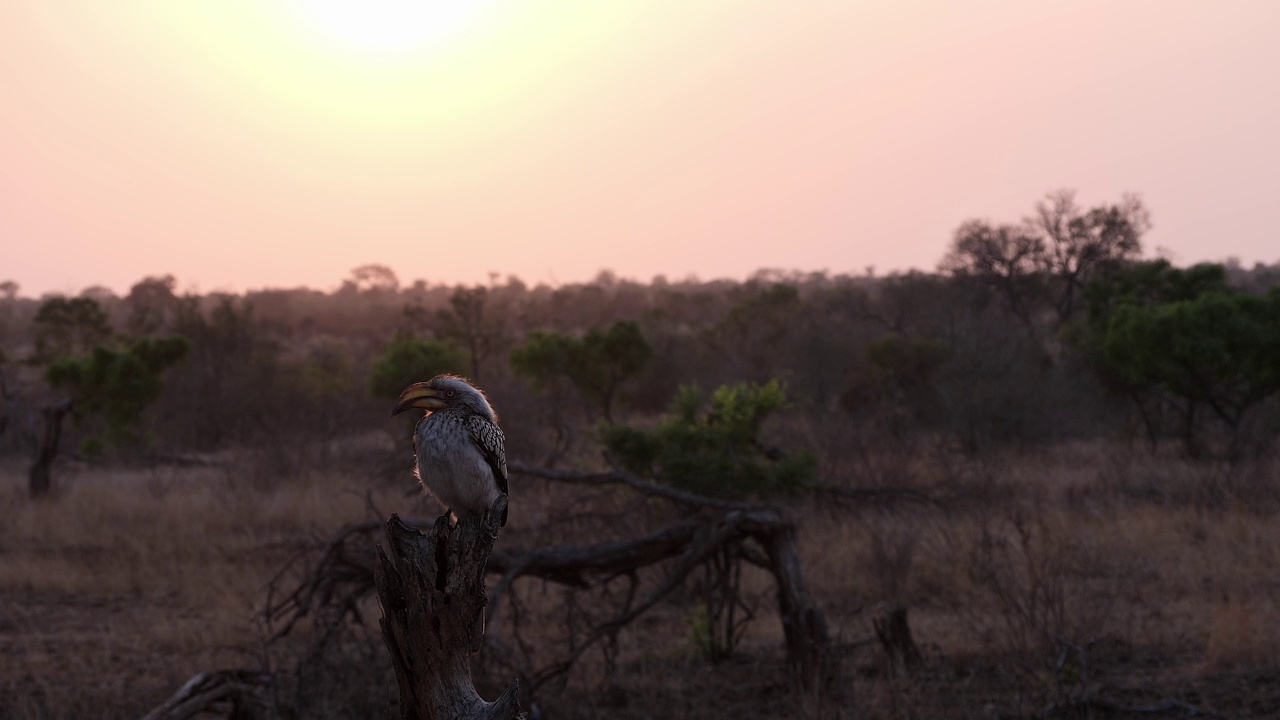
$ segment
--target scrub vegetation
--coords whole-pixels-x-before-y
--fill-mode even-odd
[[[199,671],[242,668],[271,673],[271,701],[282,718],[396,717],[396,684],[377,629],[378,601],[367,592],[306,602],[303,614],[281,614],[280,598],[328,566],[358,570],[372,559],[372,534],[329,540],[394,513],[428,522],[440,509],[415,493],[408,424],[388,415],[401,386],[442,371],[466,374],[484,388],[499,413],[513,467],[510,518],[494,552],[632,539],[699,517],[628,489],[645,483],[706,497],[712,509],[739,503],[780,508],[794,524],[804,578],[829,634],[820,707],[792,692],[773,581],[748,542],[709,557],[651,608],[580,651],[563,671],[545,674],[591,629],[660,584],[672,561],[589,587],[547,578],[512,581],[473,670],[482,694],[492,699],[514,676],[526,677],[524,706],[546,718],[804,717],[914,718],[1273,717],[1280,712],[1280,457],[1280,266],[1178,265],[1142,254],[1149,217],[1136,197],[1087,209],[1058,191],[1017,222],[970,221],[959,228],[937,271],[880,276],[762,271],[745,281],[656,278],[636,283],[603,271],[592,283],[529,286],[512,276],[473,287],[402,283],[387,267],[363,266],[336,290],[276,289],[237,294],[181,294],[173,277],[145,277],[124,298],[96,288],[75,297],[26,298],[6,282],[0,302],[0,718],[140,718]],[[27,471],[57,418],[44,410],[70,398],[48,490],[32,498]]]

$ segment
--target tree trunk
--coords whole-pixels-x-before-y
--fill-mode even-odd
[[[1200,448],[1195,437],[1196,422],[1195,413],[1196,405],[1195,401],[1188,399],[1184,419],[1184,446],[1186,454],[1192,459],[1199,459],[1200,455]]]
[[[907,608],[901,605],[894,605],[872,623],[876,636],[883,648],[889,661],[891,670],[899,676],[909,675],[922,661],[922,656],[913,639],[908,620]]]
[[[802,696],[815,700],[820,699],[827,670],[828,632],[824,615],[809,596],[805,586],[795,539],[795,528],[791,523],[780,519],[778,524],[757,535],[767,554],[775,580],[779,607],[787,650],[788,662],[793,690]]]
[[[485,566],[497,536],[498,523],[506,506],[506,496],[500,496],[485,518],[464,518],[451,525],[447,514],[439,518],[427,534],[410,527],[394,515],[387,521],[388,549],[378,546],[374,578],[383,612],[381,629],[395,669],[400,691],[401,717],[405,720],[509,720],[520,717],[517,697],[518,681],[514,681],[495,702],[489,703],[480,698],[471,680],[470,655],[481,647],[484,631],[484,611],[487,600],[484,584]]]
[[[30,468],[29,477],[29,493],[32,498],[46,495],[51,485],[51,465],[58,451],[63,419],[71,409],[72,401],[69,397],[42,408],[41,413],[44,419],[44,429],[35,460]]]
[[[1151,452],[1155,453],[1158,448],[1159,435],[1155,419],[1153,419],[1146,405],[1145,398],[1137,391],[1130,391],[1129,396],[1137,409],[1145,431],[1150,447]]]

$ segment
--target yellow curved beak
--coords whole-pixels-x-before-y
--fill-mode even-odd
[[[448,406],[440,397],[439,392],[432,388],[425,382],[418,382],[409,386],[402,392],[391,415],[397,415],[412,408],[418,408],[431,411],[443,409]]]

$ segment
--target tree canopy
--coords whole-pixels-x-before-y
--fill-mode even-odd
[[[640,372],[652,359],[653,351],[635,321],[617,321],[604,330],[592,329],[579,338],[553,331],[537,330],[531,332],[525,345],[512,351],[510,360],[513,369],[545,387],[554,377],[567,378],[590,403],[599,408],[606,421],[612,423],[615,402],[622,383]]]
[[[69,298],[59,296],[48,299],[41,305],[32,322],[33,328],[34,351],[32,361],[41,364],[47,364],[65,356],[87,353],[113,335],[107,314],[95,300],[83,297]]]
[[[1178,400],[1184,420],[1183,438],[1189,451],[1197,454],[1196,411],[1203,406],[1228,427],[1234,439],[1250,410],[1280,392],[1280,288],[1259,296],[1227,285],[1223,266],[1204,264],[1181,270],[1164,261],[1140,263],[1095,282],[1086,293],[1091,311],[1080,344],[1107,377],[1141,401],[1143,394],[1160,393]]]
[[[74,403],[74,412],[78,420],[91,416],[99,416],[103,422],[101,432],[88,436],[84,449],[101,449],[104,444],[113,446],[139,441],[138,430],[144,409],[159,398],[163,388],[161,376],[165,370],[181,361],[188,351],[189,343],[184,337],[171,337],[145,338],[116,349],[99,346],[84,355],[62,357],[50,364],[46,371],[46,380],[51,386],[71,391]]]
[[[424,339],[405,332],[398,332],[380,356],[375,360],[371,369],[368,382],[369,393],[376,398],[395,398],[410,383],[426,380],[443,373],[461,373],[466,364],[463,355],[452,343],[440,340]]]
[[[957,229],[950,249],[938,268],[954,276],[972,277],[986,283],[1003,297],[1009,309],[1027,324],[1034,324],[1036,313],[1043,308],[1051,310],[1061,326],[1073,317],[1079,308],[1081,293],[1091,280],[1118,264],[1141,255],[1141,237],[1150,227],[1149,214],[1139,197],[1126,194],[1119,203],[1084,208],[1076,203],[1074,191],[1061,190],[1048,194],[1021,223],[994,225],[988,220],[969,220]]]

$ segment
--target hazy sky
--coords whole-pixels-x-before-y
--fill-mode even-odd
[[[970,217],[1017,220],[1048,190],[1071,186],[1087,204],[1142,193],[1156,223],[1147,245],[1167,248],[1181,262],[1237,256],[1247,263],[1280,261],[1280,237],[1273,218],[1280,194],[1280,2],[951,0],[274,0],[5,0],[0,3],[0,278],[20,282],[24,296],[101,284],[122,292],[144,275],[174,273],[183,288],[241,290],[266,286],[334,287],[357,264],[386,263],[406,281],[476,282],[494,272],[554,283],[587,279],[606,267],[625,277],[742,276],[763,267],[840,272],[935,267],[956,225]]]

